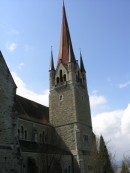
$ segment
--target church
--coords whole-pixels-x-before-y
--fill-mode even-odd
[[[53,58],[53,53],[51,50],[51,58],[49,72],[50,89],[49,98],[49,107],[37,103],[28,99],[22,97],[16,94],[17,87],[15,83],[1,51],[0,52],[0,173],[88,173],[92,172],[92,166],[89,161],[90,155],[92,148],[92,144],[95,138],[92,128],[91,113],[87,85],[86,73],[83,61],[82,55],[80,52],[80,65],[75,57],[68,25],[65,7],[63,2],[61,34],[59,52],[57,60],[59,60],[55,68]]]

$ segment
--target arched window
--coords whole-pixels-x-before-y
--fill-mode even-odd
[[[34,137],[34,141],[37,142],[38,142],[38,136],[37,132],[35,132]]]
[[[62,70],[60,70],[60,82],[63,82],[62,74]]]
[[[43,130],[42,137],[42,141],[44,144],[45,140],[45,132]]]
[[[80,82],[82,85],[82,79],[80,77]]]
[[[57,80],[57,84],[59,84],[59,77],[57,77],[56,80]]]
[[[65,73],[63,77],[64,81],[66,81],[66,75]]]
[[[20,139],[20,130],[18,128],[18,139]]]
[[[42,135],[40,133],[40,144],[42,141]]]
[[[22,125],[21,127],[21,137],[23,140],[24,136],[24,129]]]
[[[25,129],[25,140],[27,140],[27,131]]]

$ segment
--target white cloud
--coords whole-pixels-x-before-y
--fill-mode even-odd
[[[18,67],[20,69],[22,69],[23,68],[25,64],[24,63],[20,63]]]
[[[121,122],[121,130],[123,135],[127,135],[128,131],[129,133],[129,138],[130,136],[130,104],[128,104],[128,107],[124,110]]]
[[[130,104],[128,104],[128,106],[123,110],[117,110],[110,112],[106,112],[94,115],[92,119],[93,119],[93,124],[94,132],[98,135],[103,134],[103,135],[106,140],[107,141],[111,140],[110,145],[112,146],[111,150],[116,153],[116,159],[119,160],[123,158],[125,152],[129,150],[130,144]]]
[[[93,95],[98,94],[99,91],[97,90],[93,90],[92,93]]]
[[[49,91],[48,89],[44,91],[44,92],[40,94],[36,93],[33,91],[29,90],[27,86],[26,85],[15,72],[13,72],[11,73],[18,88],[17,89],[17,94],[29,99],[37,102],[43,105],[44,105],[48,106],[49,100],[48,101],[49,97]]]
[[[101,95],[97,95],[97,92],[99,91],[95,90],[92,92],[92,96],[91,94],[89,98],[90,98],[90,103],[91,107],[95,107],[99,105],[104,105],[107,101],[105,97]]]
[[[7,42],[6,47],[8,50],[8,51],[12,52],[17,48],[17,44],[14,42]]]
[[[119,88],[124,88],[130,85],[130,81],[128,81],[124,83],[119,85]]]

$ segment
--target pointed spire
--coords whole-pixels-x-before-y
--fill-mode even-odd
[[[84,66],[84,65],[82,57],[81,50],[80,51],[80,68],[81,72],[85,72],[86,73]]]
[[[53,57],[52,46],[51,49],[51,58],[50,67],[50,71],[53,70],[55,70],[54,65]]]
[[[62,24],[61,34],[60,43],[60,47],[59,52],[58,63],[62,62],[63,64],[67,65],[69,61],[69,44],[70,46],[70,51],[72,58],[73,62],[75,62],[75,56],[73,50],[71,39],[69,30],[68,23],[66,15],[65,5],[64,4],[64,0],[63,3],[63,9]]]

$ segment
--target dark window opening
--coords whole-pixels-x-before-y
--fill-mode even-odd
[[[59,77],[57,77],[57,78],[56,81],[57,79],[57,84],[59,84]]]
[[[25,140],[27,140],[27,131],[25,129]]]
[[[61,69],[60,72],[60,82],[63,82],[62,71]]]
[[[64,74],[63,79],[64,77],[64,81],[66,81],[66,74]]]
[[[40,142],[42,142],[42,135],[40,133]]]
[[[61,96],[59,98],[61,102],[63,99],[63,95],[59,95]]]
[[[24,136],[24,130],[22,125],[21,127],[21,135],[22,135],[21,137],[23,140]]]
[[[18,139],[20,139],[20,130],[18,128]]]
[[[42,141],[44,144],[45,140],[45,134],[43,130],[42,137]]]
[[[88,142],[89,138],[88,140],[88,135],[84,135],[84,142]]]

